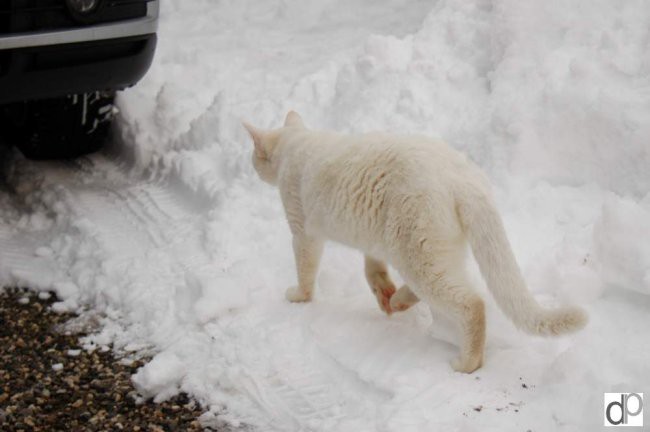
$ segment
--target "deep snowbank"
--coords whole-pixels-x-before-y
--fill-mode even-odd
[[[128,133],[143,129],[131,138],[139,155],[136,166],[159,172],[173,171],[190,188],[211,193],[228,188],[234,177],[249,176],[246,142],[238,120],[245,118],[267,127],[278,126],[289,107],[300,110],[315,127],[354,131],[388,130],[439,135],[469,154],[506,190],[512,175],[529,185],[542,181],[551,185],[578,187],[595,183],[604,193],[586,204],[595,208],[603,206],[596,220],[611,219],[596,226],[594,242],[646,234],[650,185],[650,46],[647,42],[650,26],[650,7],[644,1],[576,1],[570,2],[462,1],[438,1],[416,32],[402,36],[403,29],[381,21],[392,13],[410,15],[416,8],[397,1],[383,9],[358,3],[314,2],[300,6],[269,2],[260,10],[259,5],[225,2],[205,10],[195,4],[171,3],[166,11],[157,66],[145,84],[124,98]],[[641,242],[622,241],[635,263],[628,267],[614,261],[626,258],[590,244],[590,248],[604,269],[616,267],[618,275],[606,270],[603,279],[627,288],[649,292],[650,286],[637,269],[648,269],[650,248]],[[345,20],[351,14],[363,26],[373,21],[378,27],[365,30],[399,34],[360,36],[357,53],[341,40],[355,39],[361,30],[343,27],[321,38],[328,21]],[[187,35],[185,20],[196,17],[188,11],[212,17],[218,30],[205,23]],[[141,99],[156,93],[156,105],[141,113],[130,113],[143,107]],[[225,15],[232,28],[246,27],[252,33],[243,39],[238,33],[223,29]],[[630,205],[613,217],[612,208],[618,195]],[[178,40],[193,44],[193,57],[178,47]],[[324,38],[328,41],[326,53],[317,49]],[[156,124],[141,127],[151,116]],[[351,62],[341,55],[353,51]],[[627,234],[621,226],[637,227]],[[611,217],[626,220],[618,224]],[[215,46],[211,51],[200,46]]]

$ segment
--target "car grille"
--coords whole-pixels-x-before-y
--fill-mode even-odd
[[[104,0],[104,7],[84,22],[75,19],[69,11],[64,0],[0,0],[0,36],[16,33],[23,33],[43,31],[60,30],[83,27],[95,24],[145,17],[147,11],[147,2],[152,0]]]

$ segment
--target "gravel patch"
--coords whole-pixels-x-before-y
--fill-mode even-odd
[[[75,315],[54,313],[49,307],[56,299],[54,295],[36,295],[23,290],[10,289],[0,293],[0,431],[152,431],[204,431],[197,419],[202,412],[200,406],[183,394],[163,403],[155,404],[151,401],[135,404],[137,394],[129,378],[144,363],[141,359],[125,365],[109,351],[95,350],[91,352],[81,349],[78,341],[81,334],[63,334],[55,330]]]

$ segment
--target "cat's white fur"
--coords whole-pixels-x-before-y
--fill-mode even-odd
[[[292,234],[299,286],[287,289],[286,297],[291,301],[299,302],[311,300],[324,240],[333,240],[361,250],[365,255],[365,274],[382,310],[388,313],[406,309],[421,299],[459,324],[462,336],[460,357],[451,364],[455,370],[469,373],[482,366],[485,338],[485,314],[483,301],[467,282],[465,265],[466,247],[469,243],[489,289],[503,312],[521,329],[532,334],[557,335],[577,330],[585,325],[588,318],[582,309],[573,306],[552,310],[541,307],[528,290],[511,249],[500,217],[492,200],[487,179],[475,165],[443,142],[420,136],[400,136],[378,133],[351,136],[306,129],[297,113],[290,111],[282,128],[265,131],[244,123],[254,142],[253,163],[262,180],[278,186]],[[385,261],[395,267],[407,284],[397,291],[389,277]]]

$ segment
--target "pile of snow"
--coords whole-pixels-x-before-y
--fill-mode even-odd
[[[59,310],[76,310],[100,324],[98,331],[84,340],[87,349],[110,344],[118,351],[155,356],[132,379],[143,395],[161,401],[183,390],[208,408],[204,422],[282,431],[593,430],[602,423],[602,392],[650,389],[650,351],[642,345],[650,319],[650,49],[650,4],[641,0],[591,0],[528,2],[509,0],[370,1],[172,0],[163,2],[158,52],[147,78],[120,97],[119,138],[108,152],[68,164],[32,163],[14,156],[5,171],[9,190],[0,190],[0,282],[57,291]],[[499,205],[516,255],[532,291],[544,303],[576,302],[587,306],[592,321],[582,333],[551,341],[522,335],[498,311],[474,269],[475,283],[488,301],[488,341],[484,368],[471,375],[454,374],[448,363],[458,352],[450,325],[432,316],[423,304],[388,319],[380,313],[363,277],[361,254],[336,245],[326,248],[314,303],[302,305],[287,304],[282,293],[295,282],[290,236],[277,193],[257,179],[250,164],[250,143],[239,121],[245,119],[261,127],[278,127],[289,109],[300,111],[309,126],[352,132],[383,130],[439,135],[474,159],[493,180]]]

